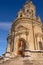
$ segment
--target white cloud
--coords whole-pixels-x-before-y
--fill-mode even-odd
[[[12,23],[10,22],[0,22],[0,29],[7,30],[9,30],[11,27]]]
[[[5,42],[6,41],[7,31],[9,31],[11,27],[12,23],[10,22],[0,22],[0,35],[1,33],[0,38],[0,43],[3,42]],[[5,34],[5,38],[4,36]],[[5,31],[5,32],[4,33],[4,31]]]

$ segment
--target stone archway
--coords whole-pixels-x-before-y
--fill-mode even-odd
[[[26,48],[26,41],[22,38],[20,38],[18,44],[18,48],[17,55],[25,56],[24,55],[25,53],[24,52]]]

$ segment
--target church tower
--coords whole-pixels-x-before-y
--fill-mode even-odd
[[[31,1],[26,1],[26,2],[23,7],[24,8],[20,9],[20,11],[18,13],[16,18],[13,23],[9,34],[7,39],[8,41],[8,43],[7,52],[12,54],[15,55],[24,55],[25,57],[26,53],[25,51],[28,51],[29,53],[29,49],[31,51],[38,51],[36,50],[40,51],[38,50],[43,50],[43,44],[42,33],[43,35],[42,30],[42,25],[40,17],[38,15],[38,19],[36,16],[36,9],[34,5]]]
[[[33,3],[32,2],[27,0],[25,4],[24,4],[22,9],[20,9],[20,10],[17,15],[17,16],[12,25],[9,33],[7,38],[7,42],[8,44],[7,45],[6,52],[2,57],[0,61],[1,64],[0,65],[43,65],[43,24],[42,24],[40,16],[36,17],[36,9]]]

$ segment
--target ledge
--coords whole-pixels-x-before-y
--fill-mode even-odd
[[[25,52],[30,52],[33,53],[31,52],[36,53],[43,53],[43,50],[25,50]]]

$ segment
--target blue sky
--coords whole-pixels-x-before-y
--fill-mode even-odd
[[[7,40],[7,36],[12,23],[13,23],[13,21],[16,17],[17,16],[17,12],[21,9],[23,5],[26,1],[27,0],[0,0],[0,55],[2,55],[6,50],[7,42],[6,38]],[[32,1],[36,7],[36,14],[37,12],[36,16],[40,15],[42,23],[43,21],[43,0],[32,0]]]

